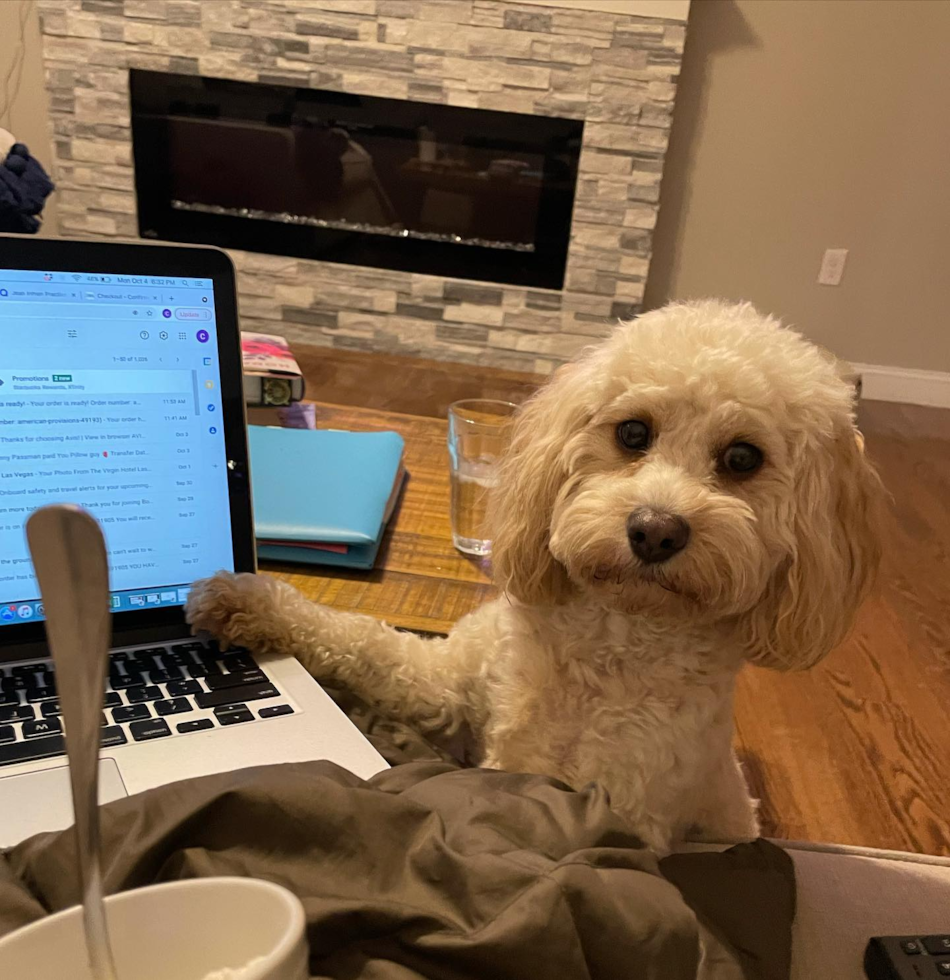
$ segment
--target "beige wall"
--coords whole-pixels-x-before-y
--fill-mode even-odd
[[[688,16],[690,0],[507,0],[509,2],[561,7],[571,9],[584,9],[611,13],[630,14],[648,17],[658,17],[686,21]]]
[[[950,3],[910,0],[693,0],[685,56],[663,184],[661,209],[646,297],[649,307],[676,298],[706,295],[747,298],[779,314],[843,357],[867,363],[950,371]],[[815,279],[826,247],[850,248],[844,279],[839,287],[820,286]]]
[[[41,45],[35,5],[27,0],[0,0],[0,113],[0,127],[9,130],[21,142],[25,143],[49,172],[51,163],[51,155],[47,102],[43,76]],[[9,107],[5,107],[6,93],[3,89],[3,80],[13,65],[15,56],[21,46],[21,12],[25,17],[23,36],[23,57],[18,94]],[[49,222],[51,230],[55,225],[55,192],[46,205],[43,218]],[[16,81],[15,75],[10,85],[11,95]]]

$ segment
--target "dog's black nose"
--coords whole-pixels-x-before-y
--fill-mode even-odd
[[[644,562],[650,564],[666,561],[686,546],[690,536],[690,527],[686,520],[680,516],[658,511],[645,506],[632,512],[627,519],[627,533],[631,548],[635,555]]]

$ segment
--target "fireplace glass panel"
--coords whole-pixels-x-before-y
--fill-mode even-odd
[[[575,120],[464,108],[281,86],[132,70],[130,76],[133,139],[140,232],[143,236],[449,276],[559,288],[563,283],[583,123]]]

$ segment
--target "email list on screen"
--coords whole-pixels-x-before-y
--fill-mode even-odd
[[[102,525],[109,551],[112,606],[115,611],[183,604],[191,581],[233,564],[212,281],[79,273],[0,270],[0,626],[44,618],[23,529],[31,512],[49,503],[75,503],[89,510]]]

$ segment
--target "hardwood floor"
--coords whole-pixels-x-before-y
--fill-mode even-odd
[[[738,741],[756,791],[763,799],[763,821],[768,833],[792,839],[823,840],[950,855],[950,620],[946,605],[950,587],[950,411],[864,401],[858,415],[869,453],[893,499],[883,527],[884,561],[876,589],[862,610],[854,634],[822,663],[806,674],[782,675],[751,667],[742,674],[737,702]]]
[[[764,833],[784,838],[834,842],[950,855],[950,578],[950,411],[865,401],[858,414],[869,452],[894,500],[881,531],[886,549],[881,576],[852,636],[822,664],[807,673],[786,675],[751,667],[741,675],[737,700],[737,742],[755,792],[761,797]],[[439,418],[453,399],[480,396],[521,401],[539,379],[527,375],[390,356],[365,355],[312,348],[296,351],[310,381],[309,398]]]

